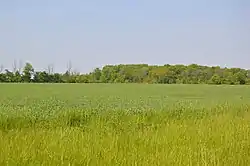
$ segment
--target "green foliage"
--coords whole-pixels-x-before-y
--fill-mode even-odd
[[[26,64],[23,70],[23,78],[24,82],[31,82],[31,79],[33,75],[34,71],[34,69],[31,63],[26,63]]]
[[[139,83],[162,84],[224,84],[235,85],[239,84],[243,85],[245,84],[249,84],[250,74],[250,70],[248,70],[237,68],[221,68],[217,66],[215,67],[201,66],[196,64],[192,64],[187,66],[183,65],[176,65],[150,66],[146,64],[112,65],[105,65],[102,69],[98,68],[94,69],[92,72],[85,74],[75,73],[68,71],[62,74],[60,73],[53,73],[45,71],[34,71],[33,67],[30,63],[26,63],[22,73],[18,71],[12,73],[12,72],[6,69],[4,73],[0,73],[0,82],[23,82],[46,83]]]

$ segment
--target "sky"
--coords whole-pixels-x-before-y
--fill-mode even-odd
[[[31,62],[36,70],[43,70],[47,68],[49,64],[53,64],[55,72],[65,72],[67,69],[67,64],[70,62],[74,70],[84,73],[92,71],[95,67],[101,67],[108,64],[135,64],[139,63],[156,64],[160,65],[165,64],[190,64],[194,63],[211,66],[218,65],[222,67],[238,67],[250,69],[250,0],[244,0],[127,0],[35,0],[0,0],[0,64],[11,70],[14,61],[25,63],[26,62]]]

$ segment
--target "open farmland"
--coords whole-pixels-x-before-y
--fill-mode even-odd
[[[248,165],[250,161],[250,86],[179,85],[150,85],[128,84],[0,84],[0,165],[104,165],[185,165]]]

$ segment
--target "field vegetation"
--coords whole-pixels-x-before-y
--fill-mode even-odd
[[[108,165],[185,165],[233,165],[248,165],[250,161],[250,86],[198,85],[122,84],[0,84],[0,165]]]

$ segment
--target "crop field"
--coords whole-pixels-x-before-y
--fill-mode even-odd
[[[46,166],[59,165],[135,165],[147,166],[166,165],[181,165],[185,166],[192,165],[208,166],[219,165],[228,166],[249,165],[250,161],[250,86],[178,85],[117,84],[116,84],[0,84],[0,165],[42,165]]]

